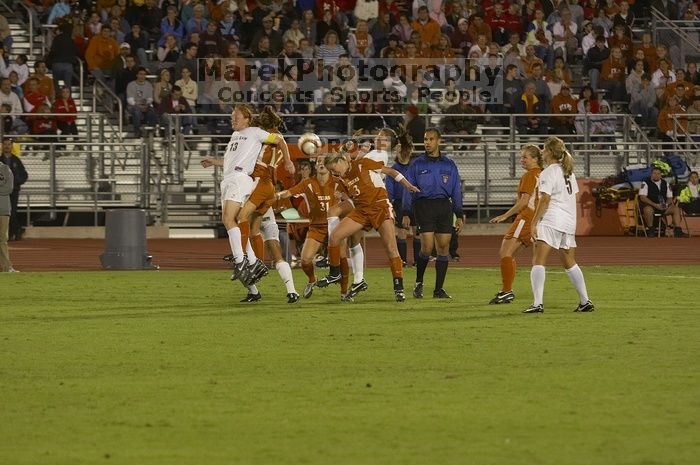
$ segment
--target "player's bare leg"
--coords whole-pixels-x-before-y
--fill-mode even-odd
[[[301,266],[308,279],[307,283],[302,294],[304,298],[310,298],[317,281],[315,274],[314,263],[314,259],[322,245],[322,244],[314,239],[307,237],[304,243],[301,253]]]

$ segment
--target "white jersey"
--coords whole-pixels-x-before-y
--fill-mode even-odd
[[[251,175],[263,148],[262,144],[268,141],[271,135],[267,132],[257,127],[249,127],[240,131],[236,131],[232,134],[224,156],[224,169],[223,173],[224,179],[233,177],[238,173],[242,173],[247,175]]]
[[[371,160],[383,163],[384,166],[388,166],[388,152],[381,150],[373,150],[365,154],[363,158],[371,159]],[[370,172],[370,177],[376,187],[380,187],[385,188],[384,179],[384,175],[375,171]]]
[[[575,234],[577,214],[577,203],[576,194],[579,192],[575,176],[573,172],[567,179],[564,175],[563,170],[559,164],[552,163],[540,173],[539,183],[540,203],[542,200],[541,194],[546,194],[550,195],[550,203],[539,224],[551,227],[552,229],[569,234]]]

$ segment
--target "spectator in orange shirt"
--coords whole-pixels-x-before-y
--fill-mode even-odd
[[[660,139],[665,142],[670,142],[674,140],[674,129],[677,140],[684,140],[688,121],[686,117],[684,117],[685,111],[678,103],[678,98],[674,95],[669,97],[667,105],[663,108],[659,114],[657,125]],[[682,115],[676,117],[674,122],[674,115]]]
[[[492,32],[490,27],[484,20],[483,15],[477,14],[473,16],[472,24],[468,27],[468,32],[471,39],[470,42],[475,44],[479,35],[485,35],[488,43],[492,42]]]
[[[53,102],[55,98],[55,89],[53,79],[46,74],[47,68],[45,61],[41,60],[37,60],[34,65],[35,73],[30,77],[32,77],[38,80],[38,91],[48,98],[49,102]],[[23,90],[26,91],[27,85],[26,82]]]
[[[633,44],[631,39],[625,33],[625,26],[622,24],[618,24],[614,26],[614,35],[609,38],[608,41],[610,48],[612,48],[616,46],[620,48],[625,61],[629,61],[632,57],[633,49]]]
[[[542,59],[538,58],[535,53],[535,47],[532,45],[527,45],[525,50],[527,55],[521,59],[523,72],[527,78],[532,77],[532,67],[538,64],[543,65]]]
[[[564,83],[561,87],[560,93],[554,96],[551,102],[551,113],[559,115],[571,115],[569,116],[555,116],[551,118],[550,126],[552,134],[562,135],[569,134],[576,134],[576,129],[574,124],[577,111],[577,102],[571,95],[570,89],[568,84]]]
[[[93,37],[89,42],[87,50],[85,54],[89,72],[97,79],[104,82],[110,75],[111,67],[114,60],[119,54],[119,45],[112,36],[112,31],[110,25],[104,25],[99,34]]]
[[[429,48],[437,45],[441,32],[438,23],[429,16],[429,12],[427,6],[421,6],[418,11],[418,17],[413,21],[412,26],[414,32],[418,32],[420,35],[423,48]]]
[[[625,72],[626,68],[620,48],[616,46],[611,49],[610,56],[602,63],[600,87],[609,92],[609,100],[616,101],[622,101],[626,100],[625,80]]]

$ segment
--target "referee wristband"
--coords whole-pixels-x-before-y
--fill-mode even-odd
[[[395,180],[396,182],[400,182],[405,179],[405,176],[400,173],[396,176]]]

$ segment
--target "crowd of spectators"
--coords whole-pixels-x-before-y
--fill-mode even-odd
[[[56,111],[60,85],[71,86],[76,58],[84,58],[91,77],[102,81],[124,100],[138,136],[143,122],[166,125],[170,113],[222,112],[230,110],[215,94],[224,77],[218,61],[243,57],[278,58],[280,62],[317,58],[330,65],[375,58],[423,58],[432,60],[502,58],[504,102],[496,105],[475,101],[473,93],[449,82],[439,84],[437,97],[423,95],[424,73],[390,75],[384,82],[385,92],[399,92],[402,102],[365,101],[337,103],[328,97],[328,89],[318,89],[313,103],[302,104],[283,98],[294,92],[296,83],[285,75],[264,86],[281,92],[283,97],[274,102],[289,132],[299,133],[307,122],[294,114],[356,113],[367,131],[396,122],[378,115],[394,114],[407,120],[430,113],[445,115],[440,122],[447,132],[463,135],[467,144],[479,142],[474,133],[479,122],[490,113],[516,113],[518,131],[535,134],[588,132],[610,138],[616,122],[605,114],[630,110],[643,126],[654,127],[663,139],[688,130],[688,120],[682,117],[675,126],[672,115],[686,112],[700,96],[700,75],[694,62],[687,63],[676,43],[653,43],[650,31],[635,37],[632,29],[649,25],[635,23],[635,18],[648,16],[652,6],[673,20],[694,26],[700,24],[699,1],[681,0],[317,0],[114,0],[80,1],[22,0],[30,9],[36,24],[55,24],[57,28],[48,57],[35,63],[32,74],[23,55],[11,55],[12,40],[0,18],[0,31],[4,60],[0,60],[0,105],[8,114]],[[51,127],[38,116],[34,119],[12,118],[12,132],[63,131],[59,124]],[[317,133],[348,133],[347,118],[314,118]],[[184,131],[195,126],[195,118],[182,118]],[[343,81],[344,91],[354,92],[358,83]],[[46,75],[48,62],[53,78]]]

